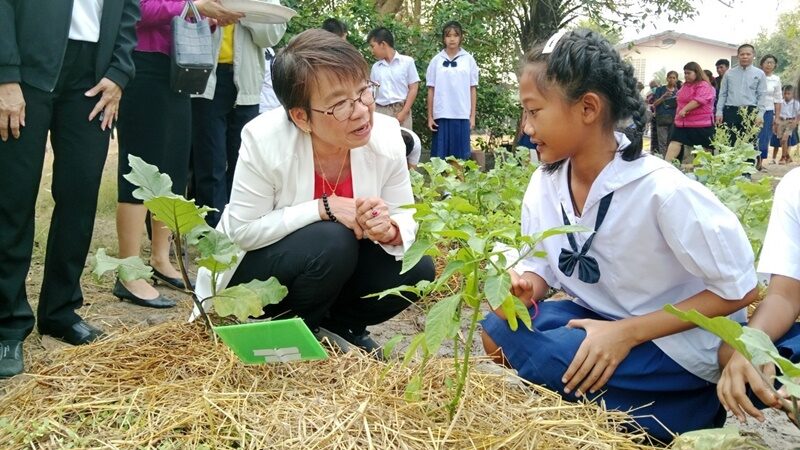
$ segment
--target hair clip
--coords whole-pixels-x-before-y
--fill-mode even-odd
[[[541,53],[546,54],[552,53],[552,52],[559,41],[566,33],[566,30],[562,30],[557,32],[549,38],[544,47]]]

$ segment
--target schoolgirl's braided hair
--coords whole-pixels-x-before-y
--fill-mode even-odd
[[[569,101],[577,101],[583,95],[592,91],[606,99],[610,111],[608,119],[610,125],[627,136],[632,143],[621,151],[623,160],[629,161],[642,157],[642,138],[645,125],[645,104],[639,93],[633,67],[621,58],[619,54],[606,39],[596,32],[586,29],[577,29],[566,33],[559,40],[550,53],[544,52],[545,44],[539,44],[528,52],[523,61],[523,76],[525,67],[532,65],[544,65],[544,70],[537,71],[534,80],[540,90],[545,91],[554,84],[559,86]],[[547,171],[555,171],[564,161],[548,164]]]

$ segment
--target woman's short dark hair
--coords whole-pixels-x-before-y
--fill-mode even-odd
[[[312,89],[319,81],[321,74],[332,76],[346,82],[367,80],[369,76],[369,68],[365,60],[355,47],[330,32],[319,29],[310,29],[295,36],[276,56],[272,65],[272,76],[273,88],[277,98],[288,114],[290,109],[300,107],[310,114],[310,98]]]
[[[762,66],[765,62],[766,60],[772,58],[775,63],[776,67],[779,61],[777,57],[771,54],[766,54],[760,59],[759,66]]]
[[[622,158],[627,161],[635,160],[642,155],[642,139],[646,108],[637,88],[637,82],[632,65],[621,59],[620,55],[606,39],[598,33],[587,29],[576,29],[562,36],[551,53],[543,53],[544,44],[539,44],[528,52],[523,63],[523,69],[528,66],[542,67],[532,75],[538,88],[544,92],[556,85],[560,88],[568,101],[577,101],[586,93],[593,92],[607,101],[608,109],[608,126],[625,133],[632,143],[622,150]],[[545,170],[549,172],[556,171],[564,161],[544,165]]]
[[[697,62],[692,61],[683,66],[684,71],[688,70],[695,73],[696,81],[703,81],[710,82],[706,74],[701,67]]]

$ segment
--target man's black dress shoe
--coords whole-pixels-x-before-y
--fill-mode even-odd
[[[23,363],[22,342],[17,340],[4,340],[0,342],[0,378],[8,378],[20,374],[23,370]]]
[[[168,277],[160,272],[154,268],[152,268],[153,272],[152,278],[155,283],[158,283],[159,281],[163,282],[169,286],[175,288],[179,290],[185,290],[185,285],[182,278],[178,278]],[[190,289],[194,290],[194,285],[192,285]]]
[[[40,329],[41,334],[50,336],[63,341],[72,345],[81,345],[90,343],[104,336],[104,332],[82,320],[67,327],[52,329]]]
[[[121,300],[126,300],[136,305],[145,307],[160,308],[170,308],[176,305],[175,301],[160,294],[154,299],[143,299],[134,295],[125,287],[118,278],[112,291],[113,295],[117,297]]]

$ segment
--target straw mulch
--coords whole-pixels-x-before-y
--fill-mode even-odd
[[[340,355],[325,361],[277,365],[244,366],[224,346],[213,346],[203,326],[171,322],[145,329],[128,330],[92,345],[53,351],[28,370],[29,374],[9,383],[0,402],[0,448],[58,448],[259,449],[499,449],[504,448],[575,449],[646,449],[633,441],[638,437],[618,431],[627,418],[623,413],[610,413],[592,405],[567,403],[545,389],[526,386],[503,371],[472,370],[461,407],[451,422],[442,406],[450,398],[442,380],[452,375],[452,360],[435,360],[429,364],[423,388],[423,402],[407,402],[402,396],[412,370],[376,361],[361,354]]]

